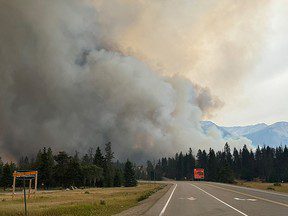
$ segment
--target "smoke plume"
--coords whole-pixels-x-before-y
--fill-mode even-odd
[[[237,46],[236,54],[231,51],[235,46],[235,28],[231,27],[233,20],[240,17],[240,11],[247,15],[258,18],[258,14],[251,9],[257,6],[258,1],[247,1],[236,3],[224,0],[218,1],[153,1],[149,3],[145,1],[57,0],[0,0],[0,146],[0,155],[19,157],[19,155],[30,154],[45,146],[50,146],[56,150],[77,151],[85,152],[89,147],[100,146],[109,141],[113,142],[113,149],[119,159],[131,158],[139,161],[180,151],[185,151],[190,147],[194,149],[211,147],[217,149],[221,149],[225,141],[217,129],[204,134],[200,125],[203,116],[210,116],[215,109],[220,108],[223,104],[206,86],[216,79],[201,83],[195,71],[206,74],[210,71],[212,78],[218,78],[210,66],[216,65],[215,70],[237,74],[249,65],[249,55],[258,49],[257,44],[251,48]],[[229,53],[228,63],[236,63],[235,58],[244,57],[244,65],[234,65],[240,69],[231,70],[231,65],[224,69],[226,55],[212,61],[212,50],[220,49],[218,33],[226,28],[225,38],[231,42],[221,45],[222,54]],[[229,140],[233,147],[251,143],[248,139]],[[188,78],[191,74],[196,77],[193,84]],[[253,41],[248,35],[243,41]],[[239,21],[239,27],[246,26]],[[231,21],[226,20],[232,14]],[[198,22],[205,22],[202,27]],[[209,47],[218,45],[216,49]],[[190,29],[188,33],[184,29]]]

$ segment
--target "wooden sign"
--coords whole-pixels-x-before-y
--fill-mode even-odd
[[[33,171],[21,172],[16,172],[16,170],[13,174],[14,177],[24,177],[36,175],[39,173],[37,171]]]
[[[37,188],[38,175],[38,171],[14,171],[13,176],[12,194],[12,199],[15,195],[15,191],[16,181],[17,178],[21,180],[22,179],[24,183],[24,196],[26,201],[25,184],[25,180],[29,181],[29,191],[28,198],[29,198],[32,192],[32,180],[34,179],[35,184],[33,193],[36,194]]]

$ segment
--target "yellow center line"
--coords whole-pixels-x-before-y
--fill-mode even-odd
[[[264,198],[252,195],[237,191],[221,187],[217,186],[207,183],[205,184],[208,185],[212,187],[218,188],[224,190],[232,192],[246,196],[254,198],[268,202],[280,205],[288,208],[288,204],[283,203],[279,202]]]

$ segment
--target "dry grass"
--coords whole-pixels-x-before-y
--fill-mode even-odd
[[[90,215],[112,215],[125,210],[133,206],[137,205],[139,198],[148,193],[156,192],[165,186],[161,184],[145,184],[141,183],[137,187],[129,188],[95,188],[80,190],[82,189],[71,191],[55,191],[48,193],[39,192],[36,196],[29,199],[28,202],[28,211],[30,216],[39,215],[51,216],[52,215],[77,215],[81,216]],[[13,201],[10,195],[0,195],[0,215],[23,215],[23,199],[18,195]]]
[[[264,190],[275,191],[279,192],[288,193],[288,183],[281,183],[280,186],[275,186],[274,183],[270,183],[254,182],[247,182],[239,181],[241,182],[237,182],[238,187],[239,186],[242,186],[252,188],[260,189]]]

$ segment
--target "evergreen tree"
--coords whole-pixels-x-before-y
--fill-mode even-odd
[[[102,177],[102,168],[99,167],[93,164],[86,164],[82,166],[83,180],[83,182],[84,186],[88,186],[87,185],[91,187],[91,186],[95,187],[97,183]]]
[[[176,178],[177,180],[181,180],[184,179],[184,160],[182,152],[181,151],[178,157],[177,156],[176,165],[177,173]]]
[[[82,158],[82,164],[87,165],[91,164],[90,163],[90,159],[88,154],[85,154]]]
[[[195,165],[195,158],[192,153],[192,149],[190,148],[189,147],[189,151],[186,157],[187,158],[186,162],[187,164],[187,168],[186,173],[187,179],[191,179],[190,180],[193,178]]]
[[[3,167],[2,174],[2,178],[0,180],[1,180],[0,183],[3,188],[3,189],[5,192],[6,188],[12,187],[13,179],[13,173],[15,169],[15,164],[11,163],[6,163]]]
[[[103,179],[103,172],[105,165],[105,159],[99,147],[97,147],[94,157],[93,162],[93,164],[102,169],[102,173],[100,177],[96,181],[96,186],[99,187],[103,187],[104,184]]]
[[[236,178],[240,178],[241,164],[241,159],[238,151],[235,147],[234,149],[233,152],[233,171],[235,175]]]
[[[197,168],[203,168],[205,171],[207,168],[208,159],[207,154],[205,150],[201,151],[200,148],[197,154],[197,163],[196,161]]]
[[[105,157],[104,174],[104,186],[108,187],[112,187],[113,185],[114,175],[113,170],[112,161],[114,157],[114,152],[113,154],[112,149],[111,142],[109,142],[105,144]]]
[[[4,165],[2,160],[0,156],[0,185],[1,187],[1,182],[3,170],[3,167]]]
[[[67,180],[67,185],[72,186],[80,186],[82,182],[83,174],[82,169],[78,155],[77,151],[74,156],[75,157],[69,157],[68,161],[67,162],[67,170],[65,171]]]
[[[137,183],[135,175],[135,171],[134,171],[132,163],[131,163],[128,159],[125,164],[124,175],[124,183],[125,187],[133,187],[137,185]]]
[[[54,179],[55,177],[55,179],[61,187],[67,187],[69,186],[69,182],[70,180],[68,178],[67,172],[70,158],[66,152],[62,151],[61,150],[54,158],[57,163],[55,166]]]
[[[232,157],[228,143],[226,143],[224,147],[224,151],[220,154],[220,163],[221,165],[218,170],[218,181],[227,183],[231,183],[234,181],[234,177],[232,169]]]
[[[30,165],[29,160],[27,156],[25,157],[21,157],[18,164],[18,169],[21,170],[30,170],[31,168],[31,163]]]
[[[42,152],[41,149],[38,153],[36,160],[36,167],[39,173],[38,176],[39,180],[38,182],[43,186],[46,188],[48,188],[52,185],[53,181],[53,176],[52,178],[53,172],[54,161],[53,154],[51,148],[48,148],[48,150],[45,148],[44,147]]]
[[[154,167],[151,161],[147,161],[147,170],[148,180],[155,180],[155,172]]]
[[[96,152],[94,156],[94,160],[93,161],[94,165],[95,165],[99,167],[104,168],[105,160],[103,155],[99,147],[97,147]]]
[[[120,169],[116,169],[115,171],[114,180],[114,187],[121,187],[122,185],[122,171]]]
[[[251,158],[251,155],[249,151],[248,150],[246,145],[245,144],[242,150],[242,154],[241,167],[241,178],[245,180],[251,181],[253,178],[253,162],[253,158]]]
[[[283,160],[282,164],[283,168],[283,180],[284,182],[288,182],[288,150],[287,146],[285,146],[283,152]]]
[[[209,150],[208,159],[208,163],[207,167],[206,176],[208,181],[217,181],[217,171],[218,171],[216,156],[214,150],[210,148]]]
[[[196,167],[198,168],[202,168],[203,166],[203,162],[201,161],[203,161],[202,157],[203,159],[202,155],[202,151],[203,150],[199,149],[196,156],[197,160],[196,161]]]
[[[279,182],[283,181],[284,177],[283,173],[284,175],[285,170],[283,166],[284,159],[283,156],[283,150],[282,146],[275,148],[275,155],[273,163],[274,168],[273,166],[272,178],[271,180],[275,182]]]
[[[265,145],[262,149],[263,159],[264,175],[267,182],[268,180],[268,182],[272,180],[273,163],[274,159],[274,155],[275,153],[273,148],[272,150],[269,146],[265,147]]]
[[[159,160],[155,167],[155,177],[157,181],[161,181],[162,179],[163,174],[161,165],[161,161]]]
[[[258,146],[255,153],[255,176],[261,178],[263,178],[263,172],[264,174],[263,167],[263,158],[261,150],[259,146]]]

